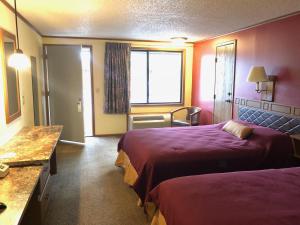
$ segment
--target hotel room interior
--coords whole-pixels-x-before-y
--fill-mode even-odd
[[[0,225],[280,225],[300,225],[300,0],[294,0],[63,0],[0,0]]]

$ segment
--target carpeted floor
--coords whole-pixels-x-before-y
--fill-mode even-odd
[[[133,190],[123,183],[123,170],[114,166],[114,161],[117,155],[116,151],[118,139],[117,137],[94,138],[87,138],[85,147],[77,145],[66,144],[60,143],[57,148],[58,174],[51,178],[50,188],[51,188],[49,205],[45,223],[47,225],[143,225],[150,224],[141,208],[137,207],[137,197]]]

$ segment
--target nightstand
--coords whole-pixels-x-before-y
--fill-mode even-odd
[[[300,134],[297,134],[289,136],[292,138],[292,139],[294,151],[294,157],[298,158],[299,160],[300,158]]]

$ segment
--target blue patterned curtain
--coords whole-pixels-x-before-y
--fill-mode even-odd
[[[126,43],[106,43],[105,54],[105,103],[104,112],[111,114],[123,114],[128,112],[129,106],[129,85],[130,63],[130,53],[131,45]]]

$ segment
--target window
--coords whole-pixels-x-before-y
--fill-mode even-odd
[[[131,102],[133,104],[165,104],[182,103],[182,62],[183,52],[173,51],[164,51],[142,50],[133,50],[131,53]]]

